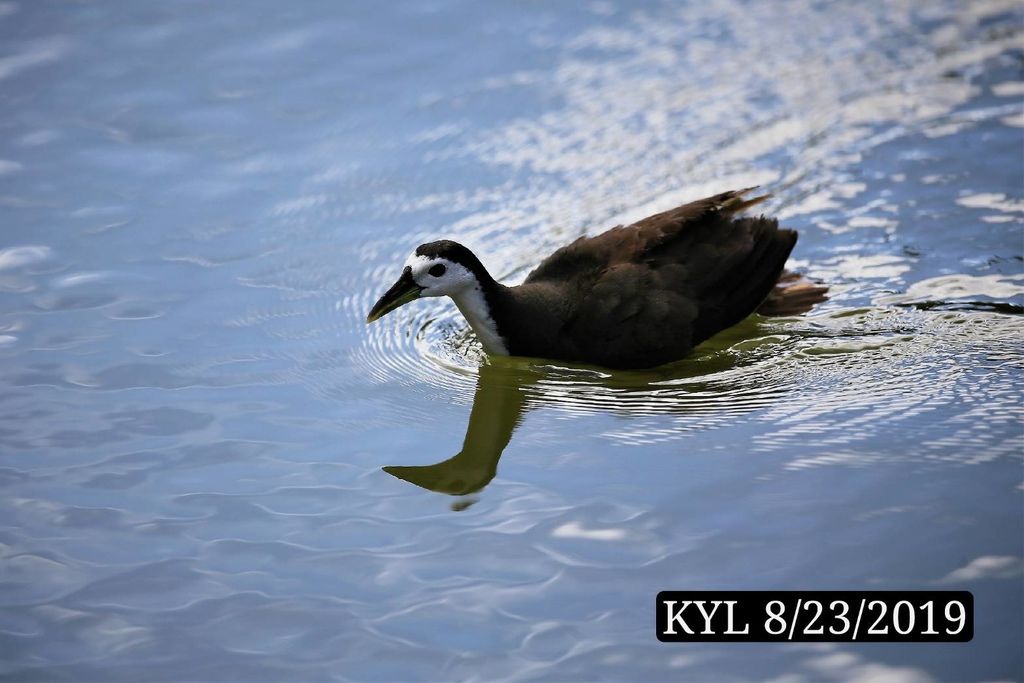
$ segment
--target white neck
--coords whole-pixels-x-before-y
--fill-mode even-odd
[[[452,297],[460,311],[469,323],[487,353],[493,355],[510,355],[505,342],[498,332],[497,326],[491,315],[481,288],[477,283],[460,291]]]

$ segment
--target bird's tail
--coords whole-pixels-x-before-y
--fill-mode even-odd
[[[828,299],[827,293],[829,288],[825,285],[819,284],[806,279],[795,273],[784,271],[767,297],[757,309],[757,313],[767,316],[786,316],[802,314],[808,311],[815,305]]]
[[[748,198],[745,196],[758,189],[758,185],[738,190],[724,193],[715,198],[719,200],[717,209],[731,215],[739,214],[771,198],[773,195],[770,193]]]

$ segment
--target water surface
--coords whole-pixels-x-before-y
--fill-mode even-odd
[[[855,680],[962,681],[1024,678],[1024,542],[1022,432],[1024,54],[1018,3],[949,1],[482,4],[459,1],[424,3],[0,3],[0,676],[10,680]],[[474,248],[497,277],[514,282],[561,243],[718,191],[760,183],[777,195],[766,208],[802,234],[791,265],[832,285],[832,300],[805,317],[747,320],[672,367],[631,374],[513,359],[487,365],[449,303],[419,301],[366,328],[363,317],[417,243],[446,236]],[[663,645],[654,640],[653,597],[662,589],[933,589],[970,589],[976,597],[976,638],[969,645]]]

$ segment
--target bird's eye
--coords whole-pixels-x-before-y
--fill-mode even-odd
[[[436,264],[429,268],[428,272],[431,276],[436,277],[440,277],[444,275],[446,271],[446,266],[443,264]]]

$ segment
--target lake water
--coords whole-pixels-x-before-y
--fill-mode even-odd
[[[522,3],[426,2],[65,3],[0,1],[0,676],[7,680],[605,680],[950,681],[1024,679],[1024,470],[1021,466],[1024,311],[1024,13],[1014,0],[983,1]],[[486,364],[449,302],[417,301],[367,328],[363,318],[418,243],[447,236],[473,247],[496,276],[512,282],[566,241],[709,194],[757,183],[776,193],[766,210],[802,234],[791,265],[832,286],[832,299],[805,317],[746,320],[677,365],[645,373],[609,373],[518,359]],[[976,638],[963,645],[668,645],[654,640],[653,598],[660,589],[935,589],[970,589],[976,598]]]

